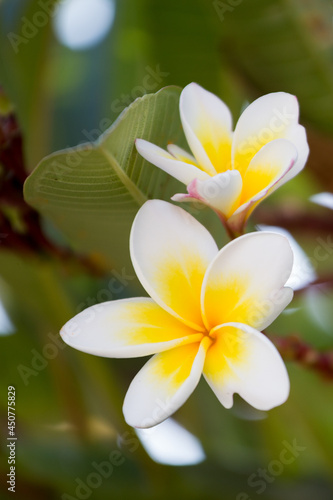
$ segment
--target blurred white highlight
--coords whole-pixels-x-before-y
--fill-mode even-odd
[[[64,45],[74,50],[81,50],[93,47],[102,41],[109,31],[113,23],[115,15],[115,5],[114,0],[67,0],[59,5],[54,21],[54,30],[59,41]]]
[[[150,429],[134,429],[148,455],[156,462],[161,464],[178,466],[195,465],[204,461],[206,457],[201,444],[198,439],[173,419],[170,418]]]
[[[310,197],[310,201],[319,205],[333,210],[333,194],[329,192],[323,192],[314,195]]]
[[[1,301],[0,302],[0,336],[8,335],[12,334],[15,330],[13,325]]]

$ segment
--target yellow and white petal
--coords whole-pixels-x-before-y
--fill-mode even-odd
[[[169,203],[159,200],[152,200],[145,203],[138,212],[132,227],[130,239],[130,248],[132,260],[137,276],[148,293],[156,302],[168,312],[199,332],[204,330],[201,316],[200,301],[201,288],[204,275],[208,266],[217,253],[218,249],[214,240],[210,234],[197,220],[182,209]]]
[[[269,410],[284,403],[289,395],[290,386],[288,374],[282,358],[275,347],[268,338],[258,331],[246,325],[233,323],[222,326],[216,330],[216,340],[207,353],[204,369],[204,375],[207,381],[222,404],[227,408],[233,407],[233,394],[237,393],[248,403],[258,410]]]
[[[281,290],[291,274],[293,262],[293,253],[287,238],[272,232],[262,232],[258,233],[250,233],[240,237],[226,245],[218,254],[207,269],[202,288],[202,310],[207,329],[232,321],[247,324],[260,330],[263,324],[267,325],[268,319],[276,317],[275,312],[279,310],[280,305],[285,305],[287,301]]]
[[[203,341],[176,348],[153,356],[143,367],[133,380],[129,388],[124,401],[123,410],[126,422],[133,427],[142,428],[147,428],[158,424],[170,416],[183,405],[198,384],[201,376],[207,349],[211,342],[206,336]]]
[[[167,350],[177,346],[200,341],[203,334],[198,334],[166,312],[150,298],[135,298],[106,302],[92,306],[79,313],[62,328],[61,335],[64,341],[72,347],[84,352],[105,357],[123,358],[144,356]]]
[[[273,188],[276,189],[276,185],[293,167],[297,160],[297,151],[293,143],[285,139],[276,139],[261,148],[252,159],[247,169],[243,175],[243,186],[240,204],[246,203],[250,201],[255,197],[258,199],[262,199],[268,194],[272,192]],[[259,196],[261,192],[263,196]]]
[[[292,172],[297,161],[297,154],[295,146],[289,141],[285,139],[277,139],[264,146],[252,159],[243,179],[244,188],[240,200],[240,205],[235,212],[231,214],[227,222],[230,229],[236,233],[241,233],[246,221],[258,205],[262,201],[280,186],[284,183],[286,178]],[[267,182],[269,183],[266,187],[262,188]]]
[[[173,201],[200,201],[208,206],[212,208],[220,214],[227,218],[233,213],[239,204],[242,190],[242,179],[238,171],[230,170],[203,181],[196,179],[187,186],[188,195],[174,195],[172,198]]]
[[[235,129],[232,148],[232,164],[234,168],[240,171],[243,176],[251,160],[260,149],[268,143],[275,139],[284,138],[295,142],[298,154],[298,162],[295,166],[296,171],[302,170],[308,155],[308,147],[304,128],[298,123],[299,113],[299,108],[297,98],[290,94],[282,92],[277,92],[260,97],[247,107],[240,117]]]
[[[187,162],[177,160],[176,158],[169,153],[161,148],[149,142],[142,139],[137,139],[135,143],[137,150],[141,156],[154,165],[158,167],[177,179],[178,180],[186,185],[190,183],[193,179],[198,178],[203,180],[209,178],[209,175],[198,167]]]
[[[187,163],[189,163],[198,167],[196,160],[193,155],[192,155],[180,147],[174,144],[168,144],[167,147],[168,152],[178,160]]]
[[[231,168],[232,118],[230,111],[226,105],[216,96],[195,83],[191,83],[185,87],[181,94],[180,101],[180,114],[184,132],[190,147],[198,163],[205,171],[211,175],[223,172]]]

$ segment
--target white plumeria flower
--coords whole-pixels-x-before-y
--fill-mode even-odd
[[[112,301],[90,307],[76,316],[64,326],[61,333],[65,342],[76,349],[99,356],[121,358],[154,355],[144,366],[131,383],[125,398],[123,410],[127,423],[133,427],[146,428],[160,423],[172,414],[186,401],[197,385],[202,373],[222,404],[228,409],[233,405],[233,393],[239,393],[244,400],[259,410],[267,410],[285,402],[289,393],[289,380],[285,366],[276,348],[259,330],[266,328],[292,300],[293,291],[284,285],[291,273],[293,256],[289,243],[284,236],[268,232],[249,233],[231,242],[219,251],[210,233],[194,218],[181,208],[159,200],[152,200],[145,203],[136,216],[131,230],[130,247],[132,261],[138,277],[151,298],[134,298]]]
[[[168,152],[142,139],[136,139],[137,150],[145,159],[168,173],[186,185],[189,194],[176,194],[172,199],[176,201],[199,201],[209,206],[216,211],[225,225],[235,232],[240,233],[247,219],[255,207],[274,190],[301,171],[306,163],[309,151],[305,129],[298,123],[299,113],[298,101],[295,96],[282,92],[273,93],[260,97],[246,108],[239,119],[234,132],[232,132],[232,116],[227,106],[216,96],[192,82],[183,89],[180,99],[180,116],[187,141],[193,156],[174,144],[168,144]]]

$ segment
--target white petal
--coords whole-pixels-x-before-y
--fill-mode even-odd
[[[309,151],[304,128],[298,124],[299,112],[298,102],[295,96],[282,92],[278,92],[262,96],[247,107],[239,119],[234,134],[232,152],[232,163],[234,167],[244,173],[254,155],[266,144],[273,140],[280,138],[284,138],[293,142],[297,150],[298,156],[298,161],[294,166],[292,175],[290,171],[289,178],[297,173],[304,167]]]
[[[300,125],[296,125],[288,134],[287,139],[291,141],[295,146],[298,154],[297,159],[294,165],[290,171],[284,176],[279,185],[281,185],[288,181],[292,178],[296,176],[304,167],[307,161],[309,154],[309,144],[308,146],[306,131],[304,127]]]
[[[205,321],[208,329],[232,321],[248,324],[258,329],[267,324],[270,319],[276,317],[276,312],[286,306],[287,299],[291,297],[291,293],[281,290],[291,274],[293,262],[293,254],[288,240],[283,236],[268,232],[259,232],[244,235],[226,245],[218,254],[207,269],[202,288],[202,309]]]
[[[269,410],[285,402],[288,398],[290,386],[287,370],[279,353],[270,340],[261,333],[249,326],[237,323],[231,323],[221,327],[218,331],[216,341],[210,348],[207,354],[204,370],[204,374],[207,381],[220,401],[227,409],[233,405],[233,394],[237,393],[248,403],[258,410]]]
[[[182,209],[171,204],[160,200],[152,200],[145,203],[139,211],[133,223],[130,240],[130,248],[132,261],[137,275],[149,295],[164,309],[198,331],[203,331],[203,326],[200,307],[200,297],[202,281],[206,270],[209,264],[218,251],[216,244],[209,232],[193,217]]]
[[[188,191],[188,199],[180,198],[178,194],[171,198],[175,201],[190,201],[195,200],[203,202],[227,218],[232,214],[239,201],[242,189],[242,179],[239,172],[234,170],[230,170],[214,176],[205,181],[201,181],[196,179],[187,187]]]
[[[160,168],[177,179],[181,182],[187,185],[195,178],[204,179],[209,178],[208,174],[195,166],[185,162],[177,160],[170,154],[159,147],[149,142],[142,139],[136,139],[136,147],[141,156],[151,163]]]
[[[292,287],[286,286],[275,292],[273,298],[268,299],[262,302],[262,309],[258,311],[258,313],[252,323],[258,325],[259,330],[265,330],[268,326],[272,324],[277,317],[281,314],[290,303],[292,301],[294,292]]]
[[[201,200],[200,200],[196,197],[192,196],[189,194],[182,193],[178,193],[171,197],[172,202],[173,201],[178,202],[194,202],[192,203],[200,202],[201,204]]]
[[[133,427],[144,428],[153,427],[167,418],[182,406],[191,394],[197,385],[201,376],[209,340],[206,336],[202,343],[192,344],[176,348],[153,356],[143,367],[131,383],[125,398],[123,409],[126,422]]]
[[[188,143],[199,165],[207,172],[211,175],[227,170],[231,167],[230,161],[232,116],[227,106],[218,97],[204,89],[194,82],[185,87],[181,94],[180,101],[180,114],[183,127]]]
[[[200,340],[201,336],[195,333],[189,328],[166,312],[151,299],[147,298],[133,298],[101,303],[88,308],[77,315],[66,324],[61,331],[62,338],[70,346],[84,352],[105,357],[131,357],[144,356],[163,351],[181,345]]]

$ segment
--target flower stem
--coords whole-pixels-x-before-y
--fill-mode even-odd
[[[224,226],[226,231],[228,235],[231,240],[236,239],[239,235],[236,234],[228,225],[229,224],[225,224]]]
[[[242,235],[242,233],[238,233],[232,230],[228,224],[225,218],[222,214],[217,211],[214,210],[217,215],[222,223],[223,226],[226,232],[230,239],[231,240],[233,240]]]

